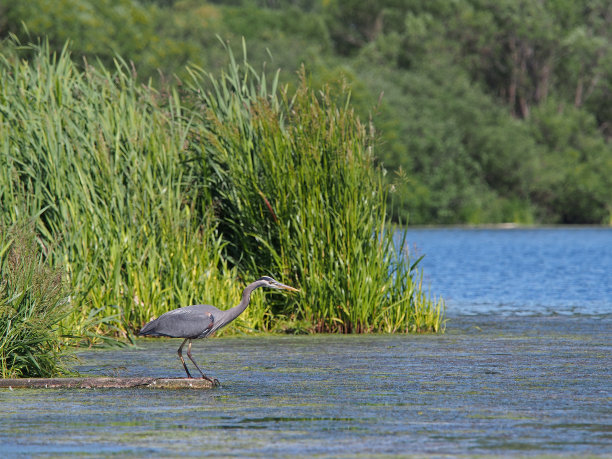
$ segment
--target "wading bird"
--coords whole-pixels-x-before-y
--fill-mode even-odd
[[[182,347],[188,342],[187,355],[201,374],[203,379],[206,379],[215,385],[219,385],[219,381],[204,374],[191,355],[191,340],[205,338],[232,321],[246,309],[250,301],[250,295],[256,288],[263,287],[293,291],[299,290],[279,282],[270,277],[264,276],[249,285],[244,289],[241,302],[236,306],[227,310],[222,310],[210,305],[193,305],[172,310],[149,322],[140,330],[139,335],[156,336],[162,336],[185,339],[178,349],[178,354],[189,379],[192,377],[182,356]]]

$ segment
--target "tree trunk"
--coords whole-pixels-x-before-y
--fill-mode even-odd
[[[582,75],[578,79],[577,85],[575,93],[574,102],[575,107],[579,107],[582,105],[583,99],[583,85],[584,87]]]

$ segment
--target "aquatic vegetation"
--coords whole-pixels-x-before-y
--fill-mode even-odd
[[[55,55],[44,46],[16,47],[0,59],[0,222],[11,223],[31,218],[42,242],[58,247],[49,257],[51,264],[65,268],[74,307],[62,322],[65,332],[95,343],[105,337],[128,337],[150,319],[182,305],[205,303],[232,306],[238,302],[244,284],[262,275],[273,275],[304,290],[289,305],[257,297],[238,322],[247,330],[272,330],[278,322],[284,329],[345,332],[441,330],[443,305],[423,293],[416,264],[396,252],[385,212],[386,193],[381,170],[375,163],[371,127],[361,122],[351,110],[347,94],[313,93],[304,77],[299,89],[278,91],[276,80],[268,81],[245,62],[239,66],[230,54],[229,72],[216,78],[194,68],[192,85],[160,90],[138,84],[131,67],[118,58],[113,71],[86,66],[82,69],[72,62],[67,49]],[[20,53],[29,53],[30,60],[20,60]]]
[[[350,93],[346,87],[342,93],[316,92],[308,86],[304,70],[301,76],[301,83],[295,91],[278,90],[276,77],[270,81],[248,64],[244,48],[244,61],[239,65],[232,55],[228,73],[215,77],[200,71],[193,71],[192,89],[205,108],[200,114],[201,126],[189,143],[197,150],[208,190],[214,203],[220,231],[227,242],[226,256],[244,273],[269,272],[301,287],[302,291],[288,306],[285,298],[273,308],[273,313],[305,319],[314,331],[365,332],[376,331],[438,331],[442,328],[443,302],[435,302],[424,292],[415,263],[405,254],[398,254],[386,210],[387,199],[382,170],[375,162],[373,127],[359,119],[350,107]]]
[[[71,61],[67,50],[54,56],[44,47],[27,47],[34,56],[31,63],[7,56],[1,61],[0,114],[0,220],[8,223],[34,217],[35,229],[43,241],[57,245],[54,261],[66,268],[74,302],[79,305],[63,322],[67,331],[95,342],[105,335],[124,336],[161,313],[179,306],[214,299],[220,304],[231,304],[240,294],[240,285],[235,285],[235,272],[220,258],[223,242],[215,233],[215,223],[204,210],[197,209],[190,183],[196,181],[185,176],[183,148],[188,133],[179,100],[171,96],[164,98],[156,91],[136,83],[127,64],[119,61],[113,73],[87,67],[83,72]]]
[[[45,377],[67,372],[61,357],[65,347],[60,335],[59,324],[73,306],[71,299],[67,296],[61,270],[48,266],[47,259],[37,241],[33,232],[21,227],[15,227],[10,229],[0,228],[0,374],[1,378],[12,377]]]

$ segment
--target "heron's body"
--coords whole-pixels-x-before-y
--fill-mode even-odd
[[[187,355],[201,373],[203,378],[207,379],[214,383],[218,384],[217,380],[206,377],[191,356],[191,340],[205,338],[232,321],[242,313],[248,305],[252,291],[259,287],[265,287],[295,291],[296,289],[280,283],[269,277],[265,276],[247,286],[243,292],[241,302],[236,306],[227,310],[222,310],[210,305],[193,305],[172,310],[149,322],[140,330],[139,335],[154,336],[163,336],[177,338],[185,338],[178,350],[179,357],[189,378],[192,378],[182,356],[182,348],[188,341],[188,348]]]
[[[140,331],[138,335],[159,336],[163,336],[177,338],[182,338],[197,339],[204,338],[211,334],[219,328],[223,317],[227,311],[222,311],[215,307],[210,305],[192,305],[170,311],[145,325]]]

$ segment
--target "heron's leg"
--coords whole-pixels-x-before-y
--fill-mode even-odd
[[[191,354],[191,340],[189,340],[187,354],[189,358],[193,363],[201,374],[203,379],[205,379],[209,381],[214,385],[218,386],[220,385],[219,381],[215,378],[211,378],[205,375],[199,367],[198,365],[193,358]]]
[[[192,378],[191,374],[190,374],[185,362],[182,356],[182,349],[184,345],[188,340],[189,342],[189,350],[191,345],[191,340],[189,339],[185,339],[178,349],[178,353],[179,359],[180,359],[187,374],[188,378]],[[189,352],[188,350],[188,354],[189,356]]]

